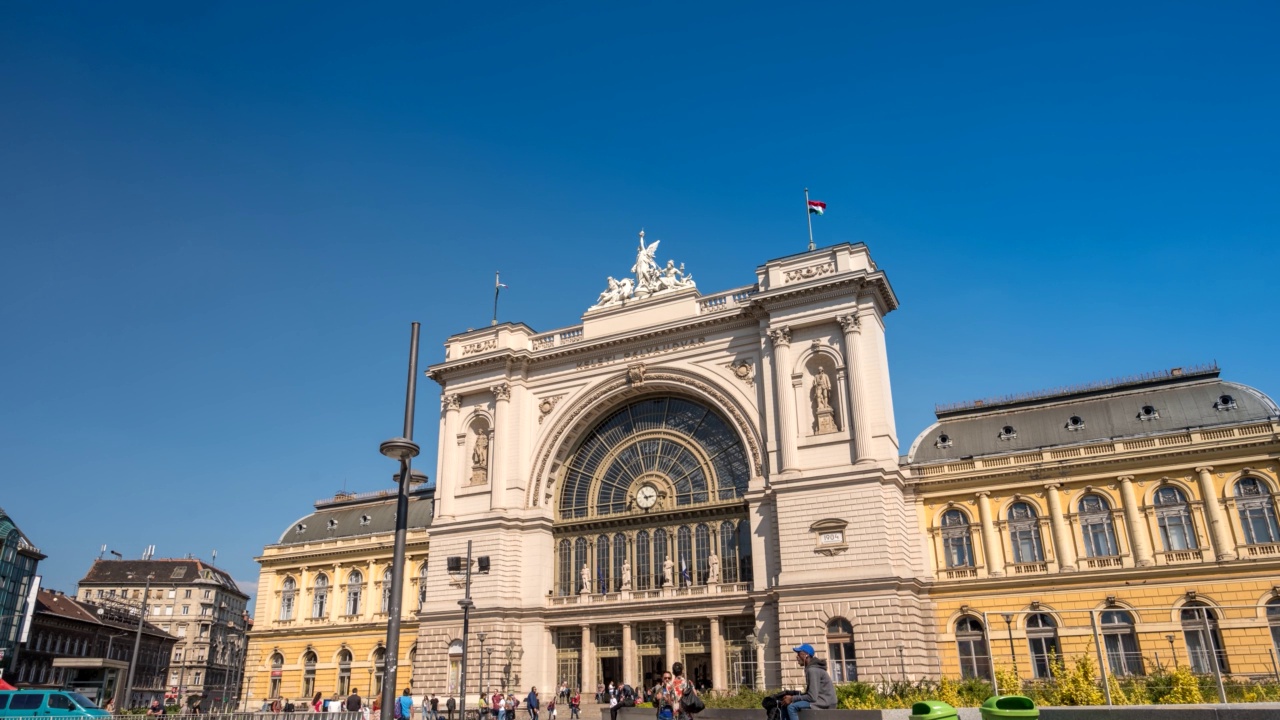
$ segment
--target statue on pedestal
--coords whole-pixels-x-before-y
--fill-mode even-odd
[[[720,561],[717,555],[713,553],[708,557],[708,569],[707,584],[713,584],[718,583],[720,578]]]
[[[674,564],[668,556],[664,561],[662,566],[663,580],[663,587],[670,586],[673,582],[673,574]]]
[[[621,570],[621,590],[627,591],[631,590],[631,567],[629,561],[624,560]]]
[[[477,434],[472,454],[473,468],[471,480],[471,484],[483,484],[487,482],[489,445],[489,437],[488,433],[482,431]]]
[[[838,428],[834,419],[834,411],[830,403],[830,397],[832,386],[830,379],[824,368],[820,366],[814,376],[812,392],[814,401],[816,434],[823,434],[837,432]]]
[[[591,575],[588,565],[585,561],[582,566],[580,575],[582,587],[580,593],[584,595],[590,594],[591,590]]]

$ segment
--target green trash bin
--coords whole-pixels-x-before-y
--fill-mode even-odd
[[[1030,698],[1018,695],[1006,695],[1002,696],[994,696],[985,701],[980,708],[981,717],[985,720],[998,720],[1014,718],[1040,718],[1039,710]]]
[[[954,720],[958,718],[957,710],[945,702],[934,700],[927,700],[912,704],[910,720]]]

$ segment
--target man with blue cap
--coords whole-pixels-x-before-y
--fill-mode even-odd
[[[806,708],[821,709],[830,709],[835,706],[836,696],[833,683],[826,669],[826,661],[815,657],[815,650],[810,644],[804,643],[793,648],[797,662],[804,669],[806,686],[804,692],[800,694],[784,696],[780,702],[786,709],[789,720],[799,720],[799,711]]]

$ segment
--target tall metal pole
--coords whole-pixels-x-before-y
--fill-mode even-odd
[[[1205,633],[1205,643],[1209,650],[1209,655],[1215,677],[1220,703],[1227,703],[1227,698],[1223,682],[1217,645],[1209,621],[1208,608],[1198,608],[1201,612],[1201,617]]]
[[[460,664],[460,720],[466,720],[465,708],[466,702],[466,687],[469,631],[469,611],[473,603],[470,597],[472,549],[472,541],[468,539],[465,575],[465,584],[464,599],[459,602],[463,609],[462,648],[462,654]]]
[[[1012,632],[1011,625],[1014,614],[1006,611],[1002,616],[1007,625],[1008,640],[1011,656],[1011,660],[1015,676],[1019,676],[1015,647]]]
[[[403,436],[384,442],[380,449],[385,456],[399,458],[400,466],[396,511],[391,590],[388,606],[388,621],[384,680],[381,698],[380,716],[382,720],[392,720],[398,684],[399,643],[404,575],[405,550],[409,505],[408,491],[411,478],[411,459],[418,454],[419,448],[412,441],[413,433],[420,324],[415,321],[412,325]]]
[[[1090,610],[1091,629],[1098,661],[1104,697],[1108,706],[1112,705],[1113,703],[1108,676],[1108,670],[1107,661],[1104,655],[1100,638],[1097,611]],[[1123,653],[1120,658],[1124,658]]]
[[[136,630],[132,656],[130,661],[126,689],[127,694],[125,708],[133,708],[133,688],[137,666],[141,637],[147,606],[147,601],[149,597],[149,584],[154,575],[149,573],[145,578],[143,598],[139,611],[138,625]]]
[[[805,207],[809,233],[809,240],[808,251],[814,251],[815,247],[812,230],[812,215],[809,204],[809,190],[806,186],[805,191]]]

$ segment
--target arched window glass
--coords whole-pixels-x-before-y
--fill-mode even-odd
[[[668,558],[668,532],[664,529],[659,529],[654,532],[653,545],[653,572],[655,579],[655,585],[662,587],[665,583],[663,571],[666,562]]]
[[[321,573],[316,576],[313,592],[313,599],[312,618],[318,618],[326,617],[328,613],[328,579],[325,574]]]
[[[450,643],[448,654],[449,659],[448,692],[453,693],[457,692],[459,688],[461,672],[461,662],[463,651],[461,640],[455,640]],[[580,539],[580,541],[585,549],[585,539]]]
[[[1191,519],[1190,511],[1185,497],[1180,489],[1168,485],[1158,489],[1155,494],[1154,503],[1163,546],[1166,552],[1193,550],[1199,548]]]
[[[1280,657],[1280,598],[1273,598],[1266,604],[1266,613],[1273,643],[1273,647],[1276,653],[1276,657]]]
[[[1060,660],[1061,656],[1056,623],[1050,615],[1043,613],[1034,613],[1027,616],[1026,621],[1026,630],[1034,676],[1038,678],[1052,678],[1052,659],[1056,658]]]
[[[283,621],[293,620],[297,589],[296,581],[291,577],[286,577],[282,585],[280,611],[279,619]]]
[[[427,596],[427,587],[428,589],[427,577],[428,563],[424,561],[419,567],[418,580],[418,608],[421,609],[425,604]]]
[[[1106,499],[1099,495],[1089,494],[1080,500],[1078,506],[1086,557],[1113,557],[1119,555],[1110,505]]]
[[[569,596],[574,594],[574,567],[570,541],[563,538],[559,543],[557,556],[558,573],[557,594],[561,596]]]
[[[745,520],[739,520],[737,524],[737,543],[739,562],[739,582],[752,582],[753,578],[751,531],[749,522]]]
[[[683,526],[678,529],[677,539],[677,557],[675,570],[678,578],[678,585],[683,588],[691,585],[693,580],[692,555],[692,530],[687,526]]]
[[[1100,624],[1111,674],[1118,676],[1135,676],[1144,674],[1142,658],[1138,647],[1136,631],[1133,618],[1129,612],[1117,610],[1111,610],[1100,613]]]
[[[282,670],[284,663],[284,656],[277,652],[271,656],[271,674],[269,688],[269,697],[273,698],[277,698],[281,697]]]
[[[1256,478],[1246,477],[1236,482],[1235,487],[1236,502],[1246,544],[1267,544],[1280,542],[1280,530],[1277,526],[1277,519],[1273,499],[1266,485]]]
[[[587,542],[586,538],[580,537],[575,541],[574,548],[574,558],[573,573],[575,593],[583,591],[581,579],[581,568],[587,565]]]
[[[1017,502],[1010,507],[1007,513],[1014,563],[1036,563],[1044,561],[1038,518],[1034,509],[1026,502]]]
[[[720,537],[721,573],[721,581],[727,583],[739,583],[739,562],[736,524],[731,521],[725,521],[720,524],[719,533]]]
[[[634,571],[636,579],[636,586],[638,590],[648,590],[653,586],[652,579],[650,544],[650,536],[648,530],[643,530],[637,533],[635,544],[635,566]]]
[[[382,577],[382,588],[381,613],[386,614],[390,613],[390,604],[393,579],[393,573],[389,567],[384,570]]]
[[[354,570],[349,573],[347,580],[346,595],[346,615],[351,616],[360,614],[363,585],[363,574]]]
[[[696,527],[694,536],[695,544],[695,583],[706,585],[708,574],[710,549],[710,529],[704,522]]]
[[[942,535],[944,550],[945,566],[949,568],[973,567],[975,563],[972,548],[971,530],[969,520],[963,511],[956,509],[951,509],[942,515]]]
[[[338,673],[337,692],[340,697],[350,694],[351,690],[351,667],[352,655],[348,650],[344,649],[339,652],[338,659]]]
[[[309,699],[314,695],[315,689],[315,684],[317,657],[314,652],[308,651],[303,658],[303,664],[304,668],[303,677],[303,694]]]
[[[987,679],[991,677],[990,668],[990,660],[983,624],[975,618],[966,616],[959,619],[956,624],[956,639],[960,661],[962,677]]]
[[[382,695],[385,672],[386,649],[382,647],[378,647],[374,652],[373,661],[374,667],[372,697],[379,697]]]
[[[1193,671],[1200,674],[1208,674],[1213,672],[1213,662],[1215,658],[1221,673],[1226,674],[1230,672],[1215,611],[1204,603],[1196,601],[1185,604],[1180,615],[1190,663]]]
[[[849,621],[843,618],[837,617],[828,621],[827,636],[829,664],[828,666],[833,682],[838,683],[855,682],[858,678],[852,627]]]
[[[610,541],[607,535],[599,535],[596,541],[596,556],[595,591],[599,593],[608,593],[610,585]]]
[[[624,565],[627,555],[627,550],[626,537],[621,533],[616,533],[613,539],[613,589],[615,592],[621,590],[623,583],[623,577]]]

